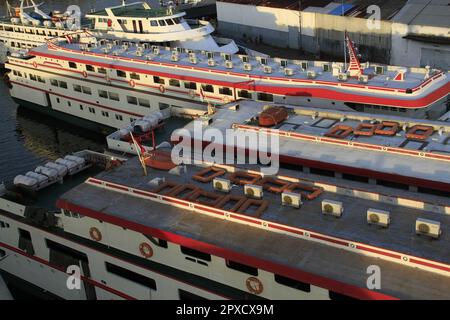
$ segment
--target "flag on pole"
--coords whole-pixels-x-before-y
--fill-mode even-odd
[[[144,171],[144,175],[147,176],[147,171],[144,159],[144,156],[146,152],[146,150],[135,138],[132,133],[130,133],[131,137],[132,140],[136,150],[139,160],[140,161]]]

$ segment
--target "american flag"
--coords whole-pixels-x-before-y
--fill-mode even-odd
[[[143,168],[145,176],[146,174],[147,176],[147,170],[144,159],[144,156],[147,151],[146,150],[135,138],[132,133],[130,133],[132,141],[136,150],[137,154]]]

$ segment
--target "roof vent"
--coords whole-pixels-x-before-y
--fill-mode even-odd
[[[368,75],[360,75],[358,79],[360,83],[366,83],[364,84],[368,83],[369,79]]]
[[[322,212],[323,214],[332,215],[336,217],[340,217],[342,215],[343,211],[343,203],[338,201],[328,200],[326,199],[322,201]]]
[[[213,186],[215,190],[222,192],[226,192],[226,193],[230,192],[231,188],[231,184],[230,180],[221,178],[217,178],[213,179]]]
[[[314,70],[311,70],[307,71],[307,78],[310,79],[315,79],[317,75],[315,71]]]
[[[216,64],[214,59],[208,59],[208,66],[212,67],[216,66],[214,65]]]
[[[390,223],[390,213],[391,212],[382,210],[374,209],[371,208],[367,210],[367,223],[370,224],[378,225],[383,227],[387,227]]]
[[[339,73],[338,78],[339,81],[347,81],[348,77],[346,73]]]
[[[301,194],[289,192],[283,192],[281,195],[282,205],[285,206],[290,206],[296,208],[300,208],[300,207],[302,204],[301,198]]]
[[[265,65],[263,69],[264,73],[270,74],[271,72],[272,74],[272,68],[271,66]]]
[[[252,69],[252,65],[249,63],[244,63],[244,70],[247,71],[251,71]]]
[[[263,196],[263,188],[262,186],[247,184],[245,185],[244,186],[244,192],[246,196],[254,198],[261,199]]]
[[[284,71],[285,75],[288,76],[292,76],[294,72],[294,70],[290,68],[285,68]]]
[[[421,218],[416,219],[416,234],[421,235],[425,235],[434,238],[438,239],[442,231],[441,230],[440,222],[435,221]]]

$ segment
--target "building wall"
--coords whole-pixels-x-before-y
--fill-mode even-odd
[[[393,23],[392,28],[392,55],[391,64],[411,66],[423,66],[430,65],[431,67],[440,68],[446,70],[450,70],[450,45],[435,44],[406,39],[402,38],[409,33],[418,34],[423,34],[439,36],[449,36],[450,28],[443,28],[427,26],[410,26],[399,23]]]
[[[449,37],[449,28],[412,25],[390,21],[381,21],[379,29],[371,29],[368,25],[368,20],[360,18],[333,16],[316,12],[302,12],[300,17],[298,11],[275,8],[227,3],[217,1],[218,29],[222,34],[235,38],[249,39],[253,42],[260,42],[278,47],[296,49],[302,48],[304,51],[322,55],[330,59],[343,60],[343,47],[344,31],[348,32],[351,38],[357,45],[363,61],[368,61],[395,65],[414,66],[422,66],[429,65],[443,69],[450,69],[450,45],[436,45],[402,38],[409,33]]]
[[[380,30],[375,33],[367,27],[367,20],[358,18],[332,16],[315,12],[302,12],[301,16],[298,11],[276,8],[251,6],[231,3],[217,2],[218,22],[218,30],[224,35],[246,39],[250,38],[251,42],[260,42],[275,46],[296,49],[301,48],[305,51],[318,54],[322,53],[328,56],[342,59],[343,53],[344,30],[348,32],[354,41],[357,42],[363,57],[375,62],[386,62],[390,59],[391,31],[391,22],[382,22]]]

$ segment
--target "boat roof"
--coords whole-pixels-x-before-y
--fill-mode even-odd
[[[279,138],[280,149],[278,154],[299,158],[319,161],[331,164],[368,169],[374,171],[419,178],[431,181],[439,181],[450,184],[450,125],[446,122],[415,119],[392,116],[376,115],[357,112],[343,112],[331,110],[292,106],[284,106],[291,111],[288,119],[268,130],[259,126],[255,120],[263,110],[265,106],[282,106],[278,104],[271,104],[247,100],[242,100],[216,108],[216,114],[211,116],[212,122],[208,124],[208,128],[213,128],[222,131],[233,128],[238,131],[247,132],[260,132],[270,134],[276,134]],[[327,138],[326,134],[335,126],[340,125],[356,128],[362,123],[380,123],[384,121],[397,122],[400,130],[395,136],[374,135],[370,136],[356,135],[352,134],[342,139]],[[421,141],[405,138],[406,132],[401,128],[405,125],[408,129],[416,125],[431,126],[434,130],[432,135]],[[193,135],[195,121],[183,127]],[[240,106],[236,111],[235,105]]]
[[[261,57],[249,57],[249,62],[252,66],[252,71],[245,71],[242,55],[231,55],[227,58],[224,54],[214,53],[215,67],[208,66],[208,53],[204,51],[196,51],[179,48],[178,61],[172,61],[172,53],[177,48],[160,47],[157,55],[153,53],[152,48],[140,48],[140,54],[136,54],[138,48],[134,43],[126,42],[131,45],[124,51],[120,42],[105,53],[108,40],[102,39],[96,39],[96,44],[87,52],[82,50],[83,45],[76,43],[67,43],[63,41],[32,49],[31,54],[52,54],[56,50],[60,56],[79,58],[80,53],[89,61],[100,63],[105,63],[105,59],[112,65],[141,69],[156,72],[167,73],[167,67],[171,66],[170,73],[174,75],[196,77],[200,79],[204,78],[207,71],[207,79],[235,86],[245,84],[250,91],[253,84],[262,84],[272,87],[278,86],[293,87],[300,85],[309,85],[316,88],[333,87],[333,90],[339,90],[376,97],[382,96],[400,99],[414,99],[438,89],[450,82],[447,72],[432,71],[430,78],[426,79],[426,68],[409,68],[372,64],[363,72],[372,74],[369,78],[367,83],[360,83],[358,79],[349,77],[347,81],[340,81],[330,72],[323,71],[323,65],[332,65],[329,61],[307,61],[308,69],[302,69],[301,65],[304,60],[287,60],[287,67],[281,67],[281,58],[268,58],[267,65],[271,67],[271,73],[264,72],[265,66],[261,62]],[[404,81],[394,81],[393,79],[399,70],[406,70]],[[383,66],[386,73],[378,75],[374,74],[376,66]],[[233,68],[227,68],[226,61],[230,56],[233,63]],[[196,57],[196,63],[190,62],[190,52],[194,52]],[[292,76],[285,76],[285,68],[294,70]],[[312,79],[308,78],[308,72],[316,72],[316,77]],[[411,89],[413,94],[405,94],[407,89]]]
[[[149,168],[148,176],[144,176],[139,162],[135,157],[119,168],[104,172],[69,191],[61,197],[59,205],[64,208],[67,203],[87,210],[80,209],[80,214],[101,213],[103,221],[126,221],[153,230],[159,230],[163,234],[170,233],[276,264],[326,277],[362,288],[366,287],[367,274],[366,270],[369,265],[379,265],[383,273],[382,293],[400,298],[449,298],[450,279],[445,268],[450,262],[449,242],[450,238],[450,216],[418,207],[414,208],[401,205],[400,202],[387,202],[359,198],[358,192],[338,193],[336,188],[326,187],[321,195],[313,200],[305,200],[300,209],[281,205],[280,194],[264,192],[263,200],[268,202],[268,208],[256,217],[253,212],[235,213],[228,212],[228,216],[219,209],[176,198],[154,193],[156,186],[150,183],[156,178],[183,185],[190,184],[209,192],[216,192],[211,183],[201,183],[192,179],[193,175],[204,169],[204,166],[187,165],[185,170],[178,174]],[[415,221],[418,217],[439,221],[443,230],[440,239],[432,240],[415,235]],[[391,215],[391,225],[385,229],[367,225],[365,212],[370,208],[389,210]],[[323,199],[341,201],[345,207],[341,219],[321,214],[321,203]],[[427,261],[445,269],[425,270],[420,264],[408,266],[406,262]],[[243,186],[232,186],[231,195],[243,196]],[[284,168],[281,173],[284,177],[297,177],[296,172]],[[381,253],[372,255],[368,251]]]
[[[112,13],[117,17],[122,17],[145,18],[152,18],[172,16],[176,14],[181,13],[174,8],[171,14],[168,15],[167,8],[147,8],[142,2],[133,4],[111,8]],[[94,16],[108,16],[108,12],[104,9],[99,11],[93,12],[86,15],[87,17]]]

